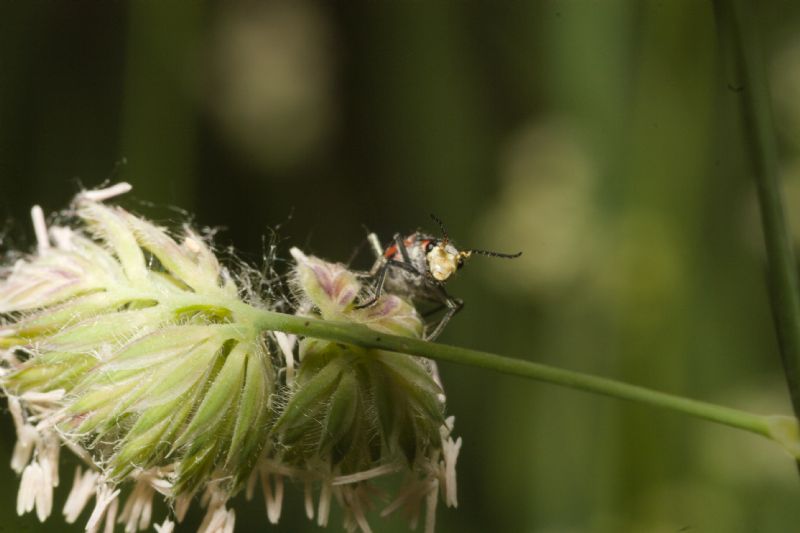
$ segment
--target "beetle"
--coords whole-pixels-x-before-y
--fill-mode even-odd
[[[442,236],[440,237],[417,231],[403,238],[399,232],[393,236],[392,243],[386,249],[382,248],[377,236],[373,233],[368,236],[377,256],[376,262],[366,276],[373,281],[373,290],[371,296],[355,308],[365,308],[375,304],[384,290],[412,299],[432,302],[437,305],[423,316],[429,316],[445,308],[445,312],[433,331],[425,336],[425,340],[433,340],[438,337],[452,317],[464,307],[463,300],[451,296],[445,289],[445,284],[465,263],[473,255],[481,255],[511,259],[521,256],[522,252],[511,254],[478,249],[460,250],[452,243],[441,220],[431,213],[432,218],[440,228]]]

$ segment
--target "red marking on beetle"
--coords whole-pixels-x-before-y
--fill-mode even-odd
[[[384,253],[384,258],[388,259],[392,259],[398,252],[397,246],[396,245],[392,245],[386,249]]]
[[[434,242],[434,239],[423,239],[419,241],[417,240],[418,236],[415,234],[405,238],[403,241],[403,245],[406,249],[410,249],[416,246],[420,246],[424,249],[427,248],[428,244]],[[397,259],[397,257],[400,253],[396,244],[393,244],[387,248],[384,253],[384,258],[388,260]]]

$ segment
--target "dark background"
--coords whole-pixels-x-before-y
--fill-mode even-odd
[[[702,1],[354,2],[1,1],[0,6],[0,219],[6,220],[3,247],[30,246],[29,208],[37,202],[50,212],[63,208],[79,187],[124,180],[135,186],[123,205],[163,222],[179,224],[190,216],[196,225],[222,228],[217,240],[257,263],[268,228],[281,225],[283,258],[292,244],[331,260],[348,261],[370,229],[387,239],[396,231],[436,230],[428,215],[439,214],[456,243],[525,254],[516,261],[475,258],[448,288],[467,302],[440,341],[577,369],[758,412],[790,412],[770,320],[758,213],[738,117],[739,84],[724,69],[726,53],[717,43],[711,3]],[[451,412],[464,442],[458,465],[460,507],[438,512],[438,531],[535,532],[785,532],[800,523],[800,488],[793,462],[774,445],[750,435],[665,412],[455,365],[441,365]],[[790,216],[800,219],[800,36],[800,7],[790,0],[759,3],[751,22],[763,34],[780,138]],[[83,531],[60,521],[66,490],[58,490],[55,513],[46,524],[14,515],[17,481],[10,468],[0,468],[0,531]],[[237,531],[317,531],[302,515],[302,491],[291,488],[280,527],[268,527],[262,501],[237,502]],[[14,430],[7,416],[2,425],[0,457],[10,458]],[[405,531],[404,521],[372,516],[375,531]],[[70,487],[73,462],[66,461],[62,486]],[[365,248],[355,264],[371,262]]]

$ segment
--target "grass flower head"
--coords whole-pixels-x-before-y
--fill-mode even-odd
[[[120,488],[125,481],[135,486],[129,500],[149,500],[156,490],[173,502],[190,500],[195,494],[211,491],[224,503],[244,485],[266,445],[274,371],[263,333],[249,323],[237,285],[200,236],[188,230],[178,241],[160,227],[100,200],[122,190],[90,191],[77,196],[72,209],[82,224],[79,229],[57,226],[47,229],[39,211],[34,210],[39,253],[16,262],[0,284],[0,311],[6,318],[0,336],[5,362],[2,380],[19,436],[12,467],[22,474],[18,512],[35,510],[42,521],[52,512],[52,488],[58,484],[58,451],[62,443],[79,454],[91,469],[85,475],[78,471],[65,514],[73,521],[93,495],[97,503],[88,529],[95,529],[104,513],[113,524]],[[146,528],[150,519],[127,504],[119,518]]]

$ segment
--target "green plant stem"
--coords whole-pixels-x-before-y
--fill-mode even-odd
[[[263,330],[281,331],[294,334],[423,357],[473,366],[604,395],[668,409],[772,438],[770,418],[730,408],[657,391],[609,379],[527,361],[469,349],[429,342],[417,339],[384,334],[359,324],[327,321],[250,308],[238,310],[248,314],[256,325]]]
[[[770,100],[763,60],[763,54],[755,32],[753,15],[742,0],[715,0],[714,6],[722,50],[730,49],[738,80],[736,89],[742,108],[746,145],[752,161],[760,208],[767,255],[773,313],[780,346],[780,353],[795,415],[800,417],[800,290],[797,279],[796,262],[784,210],[778,170],[778,160]]]

